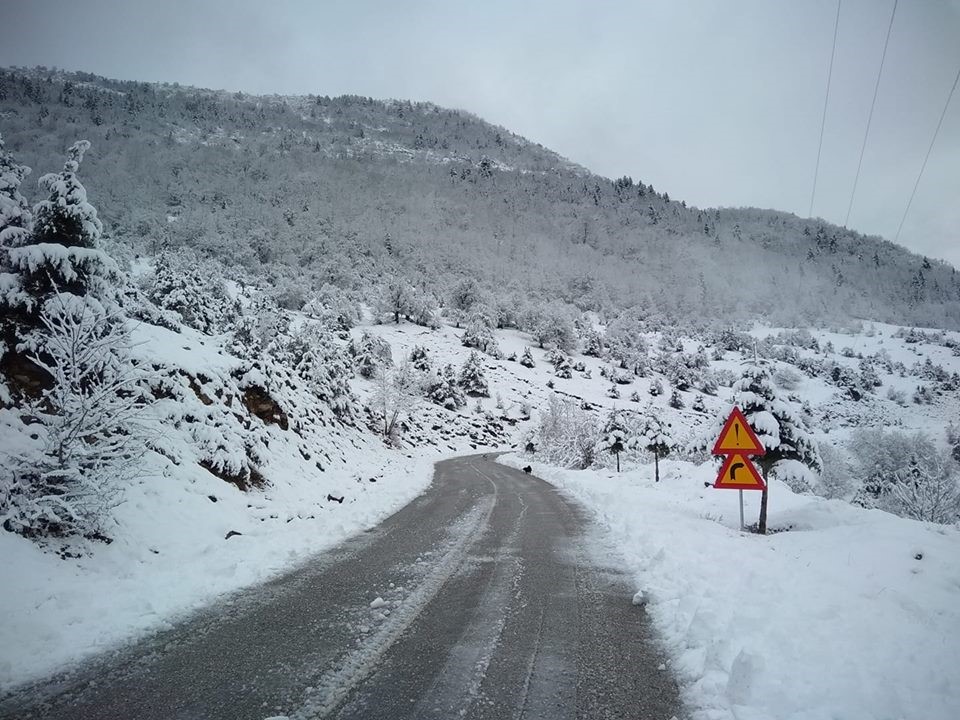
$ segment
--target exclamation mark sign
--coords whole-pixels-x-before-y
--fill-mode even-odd
[[[735,432],[737,439],[737,443],[739,446],[739,429],[740,427],[738,422],[737,421],[734,425]]]

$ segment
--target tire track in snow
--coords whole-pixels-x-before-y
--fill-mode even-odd
[[[464,562],[470,549],[486,530],[496,502],[496,494],[483,499],[450,527],[457,533],[444,549],[441,558],[419,584],[380,626],[378,630],[364,639],[359,646],[339,661],[340,668],[324,674],[307,697],[302,707],[289,717],[293,720],[317,720],[328,716],[340,706],[352,689],[365,680],[374,670],[379,660],[414,621],[423,609]]]

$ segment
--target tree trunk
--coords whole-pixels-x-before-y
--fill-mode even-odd
[[[620,466],[619,453],[615,453],[616,457],[617,472],[619,473],[620,471]]]
[[[659,453],[655,451],[654,453],[655,461],[655,482],[659,482],[659,468],[658,463]]]
[[[767,473],[761,468],[765,485],[767,485],[762,491],[760,511],[758,525],[758,533],[762,534],[766,534],[767,526],[767,504],[768,496]]]

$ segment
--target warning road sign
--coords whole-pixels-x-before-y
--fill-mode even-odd
[[[738,453],[744,455],[763,455],[765,451],[761,443],[738,407],[734,407],[730,415],[725,423],[711,454],[720,455],[731,453]]]
[[[714,488],[719,489],[763,490],[767,487],[756,468],[746,455],[738,453],[731,453],[726,459],[717,477]]]

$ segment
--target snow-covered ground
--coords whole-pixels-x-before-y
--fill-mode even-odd
[[[779,532],[764,536],[740,532],[737,493],[703,486],[714,481],[716,466],[667,461],[661,464],[662,482],[654,484],[652,466],[640,466],[620,474],[606,471],[568,471],[533,462],[534,471],[592,510],[617,561],[625,562],[666,645],[693,720],[955,720],[960,710],[960,529],[902,519],[877,510],[864,510],[840,501],[797,495],[774,479],[770,492],[770,526]],[[745,492],[746,513],[751,522],[756,516],[760,493]],[[500,460],[515,467],[530,463],[527,457],[511,455]]]
[[[434,460],[476,450],[476,437],[443,435],[454,419],[465,426],[486,414],[515,423],[506,427],[516,443],[536,424],[537,413],[554,390],[596,406],[599,420],[612,407],[640,412],[650,406],[673,424],[674,438],[681,444],[710,431],[728,409],[729,386],[703,397],[704,411],[691,409],[698,392],[681,392],[684,409],[668,407],[669,384],[663,376],[636,377],[612,399],[601,359],[574,355],[588,370],[560,379],[530,336],[514,330],[496,331],[504,356],[531,348],[536,367],[482,355],[491,397],[471,400],[457,415],[426,402],[417,411],[416,436],[430,441],[422,447],[390,451],[371,431],[340,426],[319,415],[295,431],[254,422],[241,438],[252,441],[268,487],[243,492],[197,465],[198,452],[210,446],[224,463],[247,461],[243,451],[228,442],[242,431],[202,402],[238,391],[237,359],[224,352],[216,339],[188,330],[178,333],[141,325],[137,352],[149,360],[184,369],[183,389],[170,416],[195,416],[157,443],[164,454],[148,453],[149,472],[130,488],[114,514],[110,545],[94,544],[91,555],[63,560],[10,533],[0,533],[0,583],[18,592],[0,594],[0,628],[0,689],[44,675],[83,657],[167,625],[198,606],[265,579],[374,524],[417,495],[430,481]],[[654,487],[648,466],[613,477],[605,471],[575,473],[538,466],[538,471],[599,512],[646,595],[698,720],[952,718],[960,714],[960,603],[960,548],[956,528],[927,526],[840,502],[795,495],[775,481],[771,495],[771,525],[793,530],[760,538],[737,531],[736,494],[705,489],[715,466],[666,461],[664,481]],[[880,370],[883,386],[861,403],[846,400],[836,386],[798,372],[794,394],[811,405],[817,441],[840,445],[856,427],[880,422],[904,431],[925,430],[942,444],[947,419],[960,419],[956,392],[923,406],[909,401],[918,379]],[[832,360],[856,367],[858,360],[841,354],[844,346],[868,356],[883,349],[907,367],[928,358],[954,372],[960,363],[943,344],[908,344],[895,336],[896,327],[876,324],[857,334],[812,331],[820,343],[833,342]],[[389,342],[397,361],[415,345],[426,346],[434,364],[460,367],[470,351],[460,344],[461,329],[444,326],[435,331],[406,323],[362,326]],[[745,354],[727,351],[710,369],[736,373]],[[370,396],[372,383],[358,378],[352,382],[361,400]],[[884,396],[891,386],[908,394],[902,406]],[[294,388],[290,407],[306,407],[308,401]],[[654,397],[648,389],[659,378],[667,391]],[[533,420],[522,420],[524,404],[533,409]],[[698,343],[685,338],[685,351],[694,352]],[[747,493],[751,520],[757,499]],[[328,500],[328,493],[346,498],[342,504]],[[777,332],[757,327],[756,338]],[[658,336],[650,333],[651,356]]]

